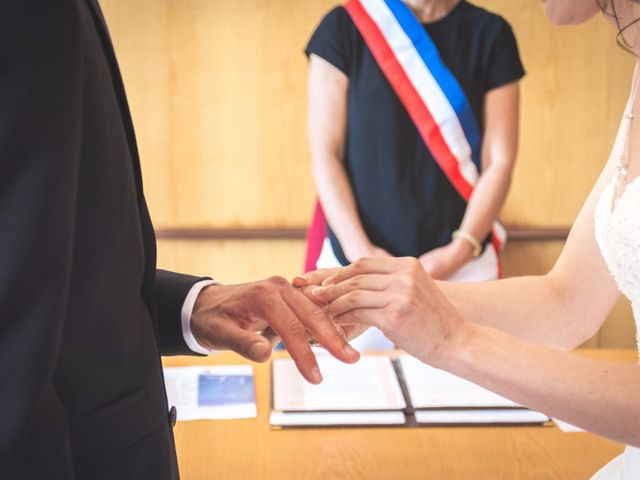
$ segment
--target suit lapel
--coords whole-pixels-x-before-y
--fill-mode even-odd
[[[118,63],[105,20],[97,0],[86,0],[91,13],[110,67],[113,86],[115,91],[123,124],[126,134],[132,161],[136,186],[138,205],[145,251],[145,273],[142,290],[155,323],[154,293],[156,262],[156,246],[155,235],[143,192],[143,187],[140,162],[134,128]]]
[[[136,140],[125,91],[117,61],[105,20],[97,0],[86,0],[92,14],[93,19],[101,39],[102,45],[110,67],[113,86],[116,94],[121,115],[126,132],[128,142],[134,165],[137,186],[140,194],[142,193],[142,186],[138,152]]]
[[[89,7],[91,8],[94,18],[100,25],[104,33],[109,37],[108,29],[102,12],[97,0],[88,0]]]

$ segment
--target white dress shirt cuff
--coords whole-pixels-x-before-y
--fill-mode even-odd
[[[194,284],[185,299],[181,312],[181,317],[182,333],[186,344],[193,352],[206,355],[217,353],[215,350],[211,350],[204,347],[199,344],[192,332],[190,323],[193,310],[197,297],[204,288],[211,285],[220,285],[214,280],[203,280]]]

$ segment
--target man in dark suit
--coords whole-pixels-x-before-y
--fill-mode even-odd
[[[0,479],[34,479],[174,479],[178,477],[172,429],[175,418],[166,401],[159,355],[206,352],[210,349],[232,349],[256,362],[268,359],[272,344],[258,333],[269,326],[283,339],[305,378],[317,383],[321,379],[307,341],[307,331],[343,362],[358,359],[323,312],[281,278],[237,286],[212,285],[194,277],[156,270],[155,238],[143,193],[136,141],[115,56],[96,0],[0,0],[0,414]]]

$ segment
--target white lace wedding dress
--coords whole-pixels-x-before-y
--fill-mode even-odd
[[[631,301],[637,330],[640,330],[640,178],[636,178],[628,184],[622,194],[614,203],[615,187],[615,179],[611,181],[602,194],[596,210],[595,223],[595,236],[605,261],[621,292]],[[640,448],[627,447],[624,453],[608,464],[594,476],[592,480],[640,480]],[[640,349],[640,334],[638,336]]]

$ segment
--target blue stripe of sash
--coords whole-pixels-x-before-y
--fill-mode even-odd
[[[384,0],[402,28],[410,39],[424,63],[440,87],[456,113],[472,151],[472,160],[481,172],[480,157],[480,151],[481,139],[477,123],[470,105],[463,90],[458,81],[443,61],[436,46],[423,26],[404,2],[400,0]]]

